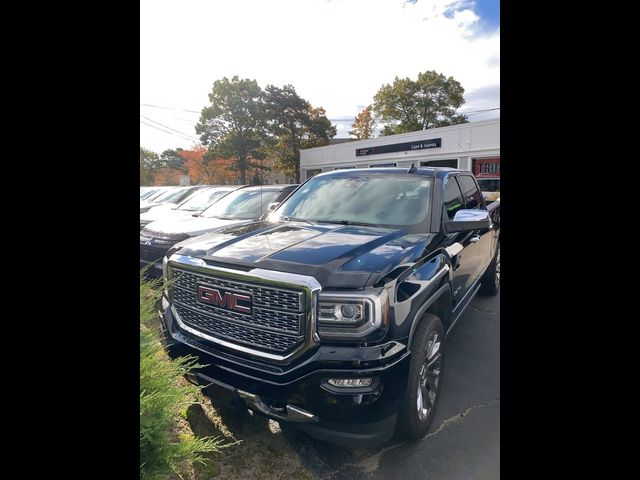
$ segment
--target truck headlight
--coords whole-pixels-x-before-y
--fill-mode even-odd
[[[349,303],[325,301],[319,301],[319,322],[322,324],[327,324],[338,325],[342,324],[347,325],[354,325],[363,321],[366,317],[366,307],[364,302],[359,302]]]
[[[382,288],[375,291],[361,292],[323,292],[319,295],[317,312],[318,334],[324,339],[349,339],[365,337],[375,330],[388,323],[388,299],[387,292]]]

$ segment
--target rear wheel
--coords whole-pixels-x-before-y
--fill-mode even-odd
[[[489,267],[488,267],[481,280],[481,284],[480,291],[485,294],[490,295],[497,295],[500,287],[500,245],[498,242],[496,253]]]
[[[399,430],[402,435],[411,438],[418,439],[425,436],[433,419],[434,412],[438,403],[442,380],[444,333],[440,319],[436,315],[426,314],[416,332],[412,347],[412,351],[407,385],[400,414]]]

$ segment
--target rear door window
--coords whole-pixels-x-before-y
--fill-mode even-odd
[[[459,175],[458,180],[464,196],[465,205],[464,209],[473,209],[482,208],[482,195],[478,188],[476,183],[472,176],[466,175]]]

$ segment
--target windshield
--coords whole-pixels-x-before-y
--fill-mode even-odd
[[[144,199],[149,197],[155,193],[157,193],[159,189],[155,188],[146,188],[148,189],[141,190],[140,193],[140,199]]]
[[[229,194],[224,197],[202,213],[203,216],[210,217],[236,219],[256,219],[262,215],[266,210],[270,202],[274,202],[281,193],[280,191],[268,190],[261,191],[260,189],[250,190],[240,189]]]
[[[153,199],[153,201],[161,203],[174,201],[180,198],[185,192],[189,187],[184,187],[180,188],[174,188],[170,189],[166,192],[159,196]]]
[[[168,191],[167,187],[161,187],[157,189],[156,189],[149,195],[143,198],[143,200],[150,201],[154,201],[155,198],[157,198],[164,193]]]
[[[213,189],[206,189],[195,194],[179,206],[177,209],[185,211],[195,211],[200,212],[204,210],[221,198],[229,193],[232,189],[219,189],[215,188]]]
[[[431,191],[433,179],[422,176],[400,176],[396,175],[362,174],[350,176],[334,176],[314,177],[298,190],[275,212],[276,218],[302,220],[316,222],[355,224],[378,226],[403,226],[420,224],[426,219],[430,206]]]

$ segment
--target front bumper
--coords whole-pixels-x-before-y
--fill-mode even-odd
[[[305,353],[288,364],[275,364],[244,356],[240,353],[219,345],[214,345],[178,329],[167,301],[164,297],[159,314],[168,350],[172,356],[194,355],[204,367],[190,375],[190,381],[208,386],[214,396],[244,403],[249,407],[279,421],[285,421],[318,439],[341,445],[360,448],[377,446],[389,440],[394,434],[399,406],[406,387],[409,356],[405,345],[395,342],[368,347],[356,346],[322,345]],[[374,379],[370,387],[351,389],[333,387],[326,381],[330,378],[351,378],[370,377]]]

